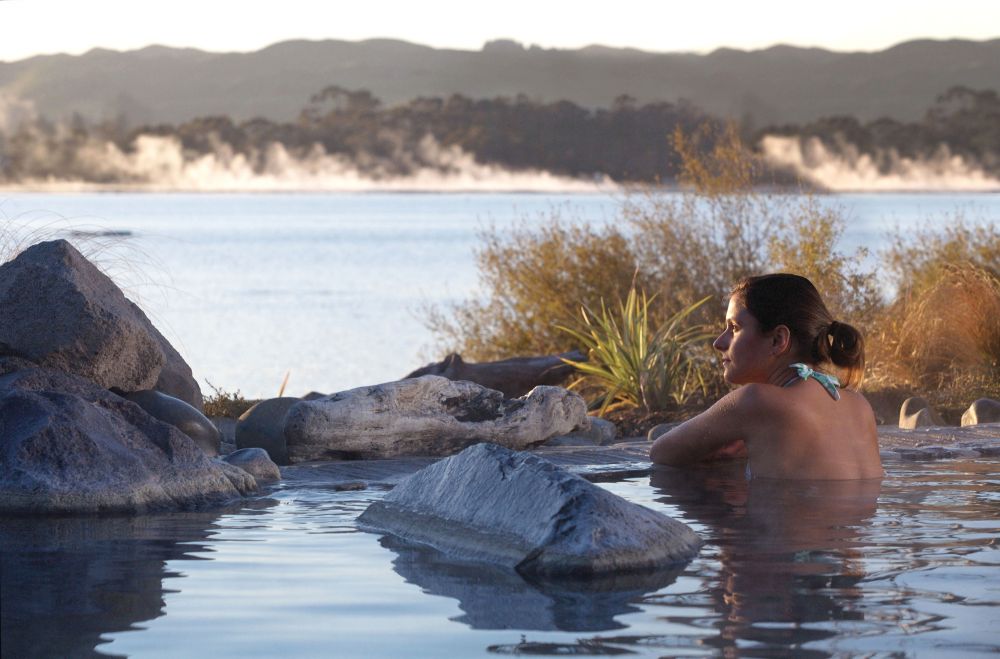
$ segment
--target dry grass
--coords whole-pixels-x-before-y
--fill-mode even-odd
[[[681,195],[648,188],[634,189],[623,198],[617,223],[598,227],[571,222],[554,214],[540,228],[521,227],[513,231],[487,231],[477,257],[483,296],[450,307],[429,309],[427,324],[438,339],[438,350],[459,352],[473,359],[486,360],[533,354],[552,354],[583,347],[556,327],[575,325],[579,308],[599,309],[603,300],[612,306],[625,299],[632,286],[652,294],[649,316],[654,331],[677,311],[707,297],[711,299],[690,318],[693,323],[719,325],[730,286],[744,276],[779,270],[800,272],[816,280],[840,318],[864,326],[879,303],[875,275],[856,269],[864,254],[841,254],[835,247],[846,225],[841,212],[806,196],[771,193],[758,186],[765,169],[731,128],[716,134],[706,127],[691,137],[678,132],[673,137],[685,167],[680,177],[688,187]],[[708,383],[709,389],[721,389],[721,382]]]
[[[1000,275],[965,261],[959,264],[943,263],[936,265],[937,279],[914,290],[903,292],[881,318],[877,331],[871,337],[872,370],[871,387],[888,386],[908,388],[927,395],[942,403],[955,404],[960,397],[967,406],[975,396],[1000,397]]]
[[[879,266],[871,271],[862,269],[867,252],[843,253],[836,248],[846,225],[843,210],[806,192],[792,195],[768,192],[762,164],[741,143],[732,127],[717,135],[707,127],[692,135],[674,134],[674,143],[683,160],[681,179],[689,188],[682,194],[664,194],[654,189],[633,189],[623,199],[618,222],[606,227],[583,226],[554,216],[542,228],[487,232],[477,255],[484,297],[430,313],[428,325],[437,336],[441,350],[457,351],[478,359],[495,359],[528,354],[551,354],[582,347],[555,327],[573,325],[579,307],[600,308],[601,301],[623,301],[632,286],[656,295],[648,311],[651,328],[663,325],[673,312],[709,295],[713,299],[690,319],[695,323],[718,324],[730,285],[744,276],[776,271],[796,272],[813,280],[836,318],[857,326],[867,338],[869,367],[863,387],[867,394],[891,401],[917,393],[929,398],[948,418],[982,395],[1000,399],[1000,286],[1000,229],[995,222],[969,224],[954,219],[924,230],[890,236],[890,247],[879,255]],[[894,300],[883,300],[880,291],[887,282],[900,291]],[[705,384],[712,391],[725,390],[721,380]]]
[[[204,414],[208,417],[221,417],[234,419],[238,418],[260,400],[245,399],[239,390],[232,392],[227,392],[206,381],[208,385],[213,391],[212,395],[204,397]]]

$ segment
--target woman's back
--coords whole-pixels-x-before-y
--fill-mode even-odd
[[[746,442],[749,462],[747,472],[756,478],[844,479],[878,478],[882,476],[874,414],[864,397],[852,391],[841,390],[836,400],[816,380],[799,380],[790,386],[784,388],[768,384],[748,385],[760,390],[753,393],[755,400],[746,402],[757,407],[757,423],[747,424]]]

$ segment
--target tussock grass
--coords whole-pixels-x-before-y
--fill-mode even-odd
[[[872,337],[873,385],[901,386],[928,393],[931,398],[943,402],[956,398],[958,391],[966,398],[976,393],[1000,398],[1000,275],[965,260],[960,263],[940,263],[935,266],[936,278],[901,294],[887,309]]]

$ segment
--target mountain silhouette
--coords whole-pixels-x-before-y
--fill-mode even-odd
[[[480,51],[437,49],[389,38],[360,41],[286,41],[249,53],[218,53],[158,46],[123,52],[97,48],[81,55],[46,55],[0,64],[0,101],[28,103],[47,118],[58,120],[76,113],[92,121],[124,117],[130,124],[179,123],[195,117],[227,115],[238,121],[258,117],[279,121],[293,120],[314,93],[332,84],[349,89],[366,89],[389,105],[424,96],[464,95],[473,98],[515,97],[521,93],[536,101],[568,100],[586,107],[607,107],[624,94],[641,103],[686,100],[715,115],[741,119],[757,126],[813,120],[834,115],[852,115],[863,121],[885,116],[904,121],[920,118],[930,99],[957,84],[979,89],[997,89],[1000,79],[1000,41],[928,40],[908,41],[879,52],[842,52],[780,45],[753,52],[722,48],[707,54],[663,53],[595,46],[572,50],[545,49],[508,40],[489,41]]]

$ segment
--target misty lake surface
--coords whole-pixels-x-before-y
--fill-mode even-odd
[[[337,492],[317,484],[283,483],[281,488],[224,511],[124,517],[0,520],[3,657],[129,656],[134,657],[458,657],[584,655],[774,657],[987,657],[1000,652],[1000,518],[1000,463],[996,459],[888,464],[884,482],[745,482],[741,467],[682,470],[659,468],[650,475],[601,485],[628,499],[691,524],[706,542],[695,560],[676,569],[594,585],[583,582],[534,583],[501,569],[451,562],[434,553],[355,529],[355,517],[383,491]]]
[[[0,192],[0,220],[13,230],[33,229],[40,238],[67,237],[89,252],[145,311],[191,366],[204,392],[211,393],[206,383],[253,398],[275,396],[286,373],[290,373],[287,394],[326,393],[393,380],[444,355],[423,323],[428,305],[447,305],[480,294],[474,257],[481,231],[489,227],[538,226],[555,214],[569,222],[615,222],[624,196],[616,193],[313,193],[172,194],[138,193],[40,194]],[[1000,222],[1000,194],[880,194],[829,195],[818,199],[841,209],[847,219],[842,248],[849,253],[859,245],[875,250],[886,245],[889,232],[950,223],[958,214],[971,222]]]

